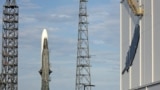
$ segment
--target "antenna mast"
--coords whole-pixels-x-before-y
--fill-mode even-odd
[[[87,15],[88,17],[87,12],[87,0],[80,0],[79,9],[79,19],[78,34],[78,39],[77,54],[77,60],[76,75],[76,86],[75,90],[91,90],[91,86],[95,86],[93,85],[91,85],[91,81],[90,66],[90,60],[89,49],[88,34],[88,26]]]

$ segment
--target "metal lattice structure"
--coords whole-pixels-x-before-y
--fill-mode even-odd
[[[88,26],[87,15],[88,17],[87,12],[87,0],[80,0],[79,9],[79,20],[78,35],[78,39],[77,54],[77,60],[76,75],[76,86],[75,90],[91,90],[91,86],[94,86],[92,85],[91,85],[91,81],[90,66],[90,60],[89,49],[88,34]]]
[[[16,4],[16,0],[6,0],[5,5],[3,7],[3,16],[2,39],[2,64],[1,81],[1,86],[0,90],[18,90],[18,11],[19,13],[18,6]]]

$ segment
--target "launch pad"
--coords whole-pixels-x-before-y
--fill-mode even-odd
[[[16,0],[4,0],[6,1],[3,7],[3,18],[2,37],[2,71],[0,75],[0,90],[18,90],[18,33],[19,13],[19,8],[16,3]],[[79,10],[80,10],[79,16],[80,22],[79,20],[78,37],[78,49],[77,60],[76,79],[76,90],[91,90],[91,87],[95,85],[91,85],[90,62],[89,47],[88,36],[88,32],[87,9],[86,11],[87,6],[86,4],[87,0],[80,0],[80,6]],[[49,84],[50,78],[49,76],[52,72],[50,68],[49,57],[48,38],[47,30],[44,29],[42,35],[41,51],[42,61],[42,67],[39,72],[41,76],[42,80],[41,90],[49,90]],[[83,72],[85,73],[80,73]]]

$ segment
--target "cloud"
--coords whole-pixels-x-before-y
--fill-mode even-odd
[[[42,16],[42,14],[36,17],[37,20],[40,21],[52,23],[62,23],[67,22],[67,23],[71,21],[72,19],[70,15],[64,14],[56,14],[52,13],[54,14],[43,14]]]
[[[105,44],[106,43],[102,40],[93,40],[93,44],[97,44],[97,45],[101,44]]]
[[[30,15],[21,15],[19,16],[20,20],[19,19],[21,25],[22,24],[28,24],[32,23],[37,22],[36,18],[34,16]]]
[[[109,46],[111,48],[120,48],[118,47],[119,43],[119,15],[117,11],[118,10],[112,10],[111,12],[111,8],[114,7],[115,9],[118,5],[119,4],[112,3],[109,4],[104,6],[103,5],[98,7],[94,7],[90,9],[89,22],[90,22],[89,27],[89,33],[91,40],[91,42],[94,44],[98,44],[94,42],[97,41],[98,41],[102,43],[103,41],[103,46],[105,43],[106,47]],[[106,48],[104,46],[102,47]],[[98,45],[97,46],[98,48]]]
[[[25,10],[38,9],[41,7],[36,4],[32,2],[34,1],[30,0],[17,0],[17,5],[21,6],[20,7],[20,10],[23,10],[21,11]]]

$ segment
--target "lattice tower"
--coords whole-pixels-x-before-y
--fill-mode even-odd
[[[76,75],[76,86],[75,90],[91,90],[91,86],[94,86],[92,85],[91,85],[91,81],[90,66],[90,60],[89,49],[88,34],[88,24],[87,15],[88,17],[87,12],[87,0],[80,0],[79,9],[79,19],[78,34],[78,39],[77,54],[77,60]]]
[[[1,78],[1,82],[2,86],[1,86],[0,90],[18,90],[18,14],[19,10],[17,5],[16,4],[16,0],[6,0],[6,1],[3,7],[3,19],[2,36],[2,67]]]

